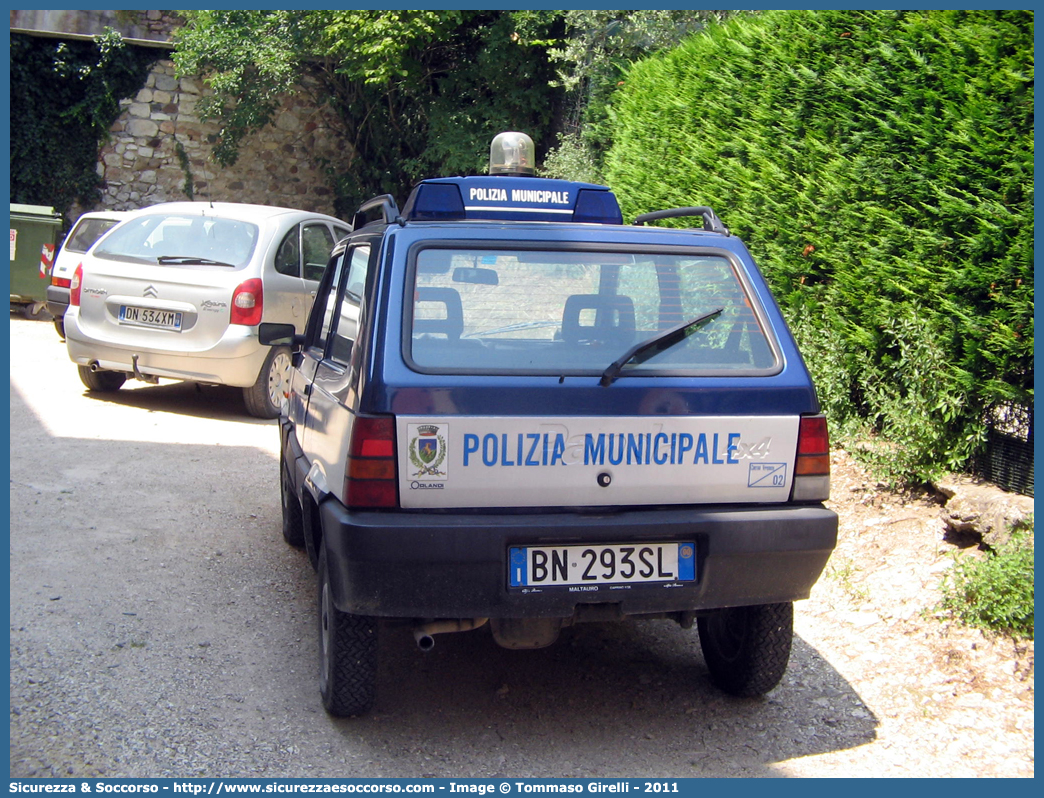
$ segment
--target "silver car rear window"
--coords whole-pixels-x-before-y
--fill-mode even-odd
[[[249,262],[259,237],[259,229],[255,224],[240,220],[190,215],[153,215],[131,220],[112,232],[93,253],[96,257],[114,260],[148,263],[169,263],[179,265],[211,265],[239,267]]]
[[[80,220],[64,242],[64,250],[81,254],[86,252],[102,235],[118,223],[119,219],[89,218]]]

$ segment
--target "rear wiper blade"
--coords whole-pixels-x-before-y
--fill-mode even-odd
[[[624,365],[630,362],[640,364],[682,341],[701,327],[721,314],[725,308],[719,307],[698,317],[669,329],[633,346],[603,372],[599,385],[607,388],[619,375]]]
[[[159,264],[199,265],[207,265],[222,266],[234,268],[235,264],[228,263],[196,256],[160,256],[156,259]]]

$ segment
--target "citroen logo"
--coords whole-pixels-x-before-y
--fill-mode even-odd
[[[143,296],[147,297],[156,298],[158,295],[158,293],[154,286],[150,284],[145,288],[143,292]]]

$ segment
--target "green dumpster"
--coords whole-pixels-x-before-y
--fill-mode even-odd
[[[63,224],[63,218],[51,207],[10,203],[10,288],[12,310],[21,310],[28,318],[37,318],[43,315],[46,303],[46,288],[49,282],[59,232]]]

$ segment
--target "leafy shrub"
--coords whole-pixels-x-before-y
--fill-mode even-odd
[[[581,182],[600,183],[597,167],[597,155],[578,134],[561,135],[556,147],[550,150],[545,158],[540,170],[541,176]]]
[[[710,204],[753,251],[794,328],[836,432],[885,442],[878,464],[896,479],[932,479],[940,470],[960,468],[984,441],[984,420],[1004,402],[1033,403],[1033,14],[1019,11],[783,11],[731,18],[665,54],[637,63],[610,108],[613,144],[606,158],[605,181],[617,191],[626,217],[665,207]]]
[[[1003,632],[1019,637],[1034,639],[1034,547],[1032,518],[1027,527],[1017,528],[1008,542],[996,551],[990,551],[984,559],[960,559],[944,580],[941,608],[966,625]]]

